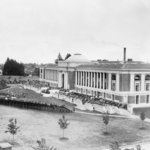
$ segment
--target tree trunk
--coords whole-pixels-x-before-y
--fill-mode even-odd
[[[63,139],[64,137],[64,128],[63,130]]]
[[[13,143],[14,141],[14,133],[13,135]]]

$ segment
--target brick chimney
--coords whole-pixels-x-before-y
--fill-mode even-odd
[[[126,47],[124,47],[124,49],[123,60],[124,64],[126,61]]]

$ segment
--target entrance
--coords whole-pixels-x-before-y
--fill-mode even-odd
[[[146,100],[147,103],[149,103],[149,95],[147,95]]]
[[[139,104],[139,95],[137,95],[136,98],[136,104]]]
[[[64,74],[62,74],[62,88],[64,88]]]

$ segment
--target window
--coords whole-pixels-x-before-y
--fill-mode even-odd
[[[136,98],[136,104],[139,104],[139,95],[137,95]]]
[[[135,83],[135,91],[140,91],[140,83]]]
[[[114,91],[116,90],[116,83],[117,82],[113,81],[112,82],[111,90]]]
[[[150,81],[150,75],[146,75],[145,78],[146,82],[147,80]]]
[[[146,83],[146,91],[150,91],[150,83]]]
[[[146,100],[147,103],[149,103],[149,95],[147,95]]]

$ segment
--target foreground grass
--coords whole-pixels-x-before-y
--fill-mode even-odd
[[[73,114],[67,114],[67,117],[70,123],[69,127],[65,132],[65,136],[70,139],[66,141],[61,141],[60,138],[62,136],[62,132],[57,122],[61,115],[62,114],[52,113],[41,112],[39,111],[25,110],[9,107],[4,106],[0,106],[0,132],[1,136],[0,137],[0,141],[11,141],[12,136],[3,132],[6,130],[9,118],[14,117],[18,119],[18,124],[20,127],[20,131],[16,137],[15,137],[17,145],[14,147],[19,149],[19,148],[23,149],[30,150],[30,147],[36,145],[36,140],[43,138],[46,138],[47,144],[55,146],[59,150],[78,150],[76,149],[82,150],[86,149],[88,150],[92,149],[93,150],[97,150],[104,147],[108,147],[111,142],[117,141],[123,144],[129,144],[133,142],[142,140],[150,138],[150,125],[147,123],[143,123],[146,128],[145,130],[139,130],[140,124],[140,120],[134,120],[119,118],[111,118],[108,127],[109,134],[104,136],[103,131],[105,131],[105,127],[102,120],[102,117],[98,116],[93,116],[89,115],[72,113]]]

